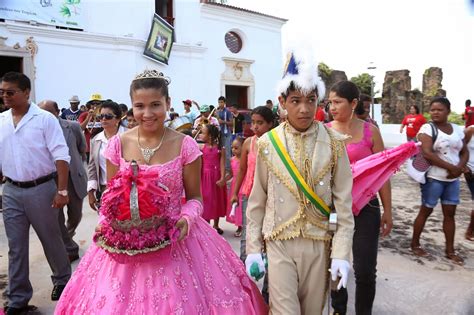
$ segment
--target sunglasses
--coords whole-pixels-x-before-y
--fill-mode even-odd
[[[11,97],[15,95],[17,93],[22,91],[20,90],[8,90],[0,89],[0,95],[2,96],[7,95],[5,96]]]
[[[97,116],[97,118],[101,120],[105,119],[106,120],[110,120],[116,118],[116,116],[112,114],[111,114],[107,113],[109,114],[102,114]]]

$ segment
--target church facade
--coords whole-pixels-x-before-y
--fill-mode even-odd
[[[202,0],[139,0],[135,1],[97,1],[85,2],[72,9],[69,13],[81,17],[72,27],[68,23],[46,22],[32,14],[26,18],[14,16],[0,6],[0,76],[7,71],[21,71],[28,75],[33,83],[32,100],[37,101],[44,99],[54,99],[62,107],[69,107],[68,100],[72,95],[78,95],[82,104],[88,101],[92,94],[100,93],[103,99],[112,99],[130,106],[129,85],[134,76],[145,69],[157,69],[171,78],[170,93],[174,110],[181,112],[183,99],[192,99],[201,104],[216,104],[220,95],[226,96],[229,104],[236,103],[243,108],[251,108],[264,104],[266,99],[276,99],[275,85],[281,74],[282,55],[281,42],[281,29],[287,20],[236,7]],[[152,60],[143,55],[154,13],[174,27],[174,39],[167,64]],[[39,1],[27,0],[26,3]]]

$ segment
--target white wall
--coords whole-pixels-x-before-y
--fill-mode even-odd
[[[33,36],[38,46],[38,51],[35,57],[36,73],[35,83],[36,89],[36,101],[47,99],[57,100],[61,107],[69,106],[67,101],[74,93],[85,103],[93,93],[99,93],[104,97],[130,105],[128,93],[130,83],[134,76],[146,68],[159,70],[171,77],[170,94],[172,98],[172,105],[178,112],[182,111],[182,100],[190,98],[202,103],[216,104],[220,94],[220,77],[225,68],[222,56],[255,60],[251,70],[256,82],[255,105],[263,104],[267,98],[275,98],[274,87],[281,74],[281,21],[229,9],[202,4],[197,0],[176,0],[174,6],[177,43],[173,45],[169,65],[163,65],[146,58],[142,55],[154,11],[154,1],[142,0],[126,1],[92,0],[84,3],[84,11],[88,16],[84,25],[85,32],[60,30],[47,26],[31,26],[25,23],[8,21],[0,24],[0,36],[8,37],[6,44],[11,47],[17,42],[24,47],[26,38]],[[224,34],[231,29],[237,30],[244,36],[244,48],[239,54],[232,54],[225,45]]]

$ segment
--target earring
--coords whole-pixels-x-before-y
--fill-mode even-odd
[[[356,110],[352,109],[351,116],[350,115],[350,120],[354,119],[353,118],[354,112]]]

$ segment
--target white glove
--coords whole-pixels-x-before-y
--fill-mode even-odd
[[[262,257],[263,256],[259,253],[254,253],[252,254],[248,254],[245,263],[247,273],[250,277],[256,279],[254,280],[259,280],[254,277],[256,276],[251,273],[251,266],[254,264],[258,265],[259,273],[265,273],[265,266]]]
[[[348,277],[350,269],[350,265],[348,261],[339,259],[332,259],[331,266],[331,272],[332,280],[335,282],[338,276],[342,277],[337,286],[338,291],[342,287],[347,288]]]
[[[236,203],[238,202],[234,202],[232,205],[231,211],[229,215],[230,217],[234,217],[235,215],[235,211],[238,204]]]

